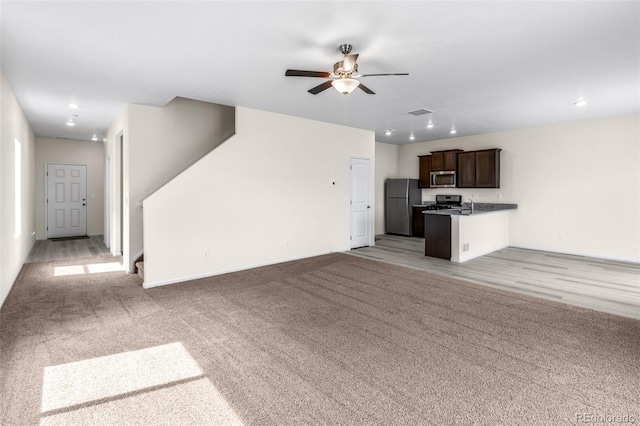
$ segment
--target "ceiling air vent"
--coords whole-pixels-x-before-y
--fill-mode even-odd
[[[434,113],[431,111],[423,108],[408,112],[408,114],[416,116],[417,116]]]

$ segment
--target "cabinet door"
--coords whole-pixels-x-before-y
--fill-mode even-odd
[[[462,188],[470,188],[475,187],[476,175],[476,152],[465,152],[457,154],[457,187]]]
[[[448,151],[443,153],[443,160],[444,166],[443,170],[456,170],[457,166],[457,151]]]
[[[486,151],[478,151],[476,154],[476,174],[475,178],[476,182],[475,186],[479,188],[499,188],[500,184],[499,179],[500,179],[499,156],[500,150],[488,150]]]
[[[419,188],[429,188],[431,179],[430,177],[430,173],[432,170],[432,156],[419,156]]]
[[[444,152],[435,152],[431,154],[432,159],[431,170],[434,171],[440,171],[445,170],[444,165],[445,167],[444,156]]]
[[[451,216],[447,215],[441,215],[427,214],[425,218],[425,255],[449,260],[451,257]]]
[[[414,237],[425,238],[425,230],[424,226],[425,216],[422,212],[426,209],[423,207],[413,207],[413,229],[412,236]]]

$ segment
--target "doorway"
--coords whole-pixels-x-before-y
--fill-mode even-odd
[[[87,232],[87,165],[46,163],[46,191],[45,195],[46,215],[46,238],[52,238],[75,237],[86,236]]]
[[[370,159],[352,157],[350,160],[350,247],[355,248],[369,246],[371,243],[371,172]]]
[[[117,150],[117,154],[119,162],[119,174],[118,179],[119,185],[119,207],[119,244],[120,254],[124,256],[124,138],[121,132],[118,139]]]
[[[104,226],[105,226],[104,239],[103,241],[107,249],[110,249],[111,241],[111,221],[110,217],[111,213],[112,195],[112,186],[111,177],[112,173],[111,168],[111,157],[107,157],[106,162],[105,168],[106,180],[105,179],[106,187],[106,195],[105,199],[106,201],[104,217],[105,217]]]

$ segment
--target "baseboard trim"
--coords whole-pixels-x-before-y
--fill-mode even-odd
[[[206,273],[195,275],[169,280],[149,283],[145,281],[142,285],[144,289],[187,282],[189,281],[221,275],[251,269],[299,260],[325,255],[335,253],[339,253],[342,251],[332,251],[328,252],[325,252],[298,257],[288,258],[271,262],[267,262],[222,270],[211,273]],[[350,251],[348,249],[344,251]]]
[[[580,252],[549,250],[551,249],[530,246],[509,244],[510,247],[532,250],[541,251],[551,253],[562,254],[585,257],[597,259],[601,259],[617,261],[640,264],[640,259],[628,258],[612,256],[598,255]]]

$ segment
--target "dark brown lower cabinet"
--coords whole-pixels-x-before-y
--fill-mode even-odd
[[[413,207],[413,214],[412,233],[413,237],[425,238],[425,230],[424,226],[425,220],[425,214],[421,213],[426,209],[423,207]]]
[[[450,260],[451,258],[451,216],[447,215],[425,214],[425,256],[440,258]]]

